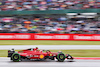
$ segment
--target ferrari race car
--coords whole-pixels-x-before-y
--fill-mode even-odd
[[[48,59],[55,60],[56,59],[60,62],[62,62],[66,59],[73,60],[73,57],[71,55],[62,53],[61,51],[57,52],[52,52],[49,50],[38,50],[38,48],[29,48],[31,49],[22,50],[17,52],[16,53],[14,49],[10,50],[8,50],[8,57],[10,57],[12,61],[16,62],[21,61],[23,60],[21,59],[34,60],[44,60]]]

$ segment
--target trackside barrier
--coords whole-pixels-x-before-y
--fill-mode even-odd
[[[0,40],[72,40],[85,41],[100,41],[100,34],[39,34],[25,33],[0,33]]]

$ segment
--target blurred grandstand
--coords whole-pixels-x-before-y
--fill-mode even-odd
[[[3,11],[18,10],[16,11],[29,10],[57,10],[72,9],[81,9],[96,8],[100,8],[100,0],[0,0],[0,10]]]
[[[64,34],[100,34],[100,9],[99,11],[100,5],[100,0],[0,0],[0,33],[42,33],[47,34],[51,33]],[[84,10],[86,10],[89,9],[89,11],[87,12]],[[74,13],[71,12],[75,11],[76,9],[76,12]],[[33,11],[37,11],[37,13],[35,12]],[[40,12],[40,13],[38,12],[39,10]],[[90,10],[91,13],[89,13]],[[25,11],[27,12],[22,12]],[[29,12],[32,11],[34,12]],[[44,13],[42,12],[45,11]],[[62,11],[59,11],[60,10]]]

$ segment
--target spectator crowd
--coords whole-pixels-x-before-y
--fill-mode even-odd
[[[71,20],[64,16],[56,17],[48,17],[44,16],[46,17],[35,17],[27,18],[19,17],[21,18],[16,17],[10,18],[4,17],[0,18],[1,19],[0,22],[0,33],[38,33],[42,34],[40,33],[47,34],[51,33],[64,34],[100,34],[100,21],[98,21],[91,19],[83,20],[85,19],[79,20]]]
[[[100,34],[100,21],[87,19],[83,20],[85,19],[79,20],[71,20],[65,16],[53,17],[54,16],[48,17],[44,16],[40,17],[41,16],[35,17],[33,16],[29,18],[19,17],[21,18],[17,17],[0,17],[0,33],[40,33],[40,34],[42,33],[47,34],[51,33],[64,34]],[[57,10],[74,9],[96,9],[100,8],[100,0],[0,0],[0,11],[14,11],[12,10],[18,11],[22,11],[27,10],[31,11],[36,10]]]
[[[100,8],[100,0],[0,0],[0,11],[8,11],[15,10],[19,11],[28,10],[32,11],[33,10],[58,10],[73,9],[89,9],[96,8]]]

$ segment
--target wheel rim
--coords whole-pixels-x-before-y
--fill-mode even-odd
[[[15,54],[14,59],[18,59],[18,55],[16,55]]]
[[[60,55],[60,59],[63,59],[65,57],[62,55]]]

